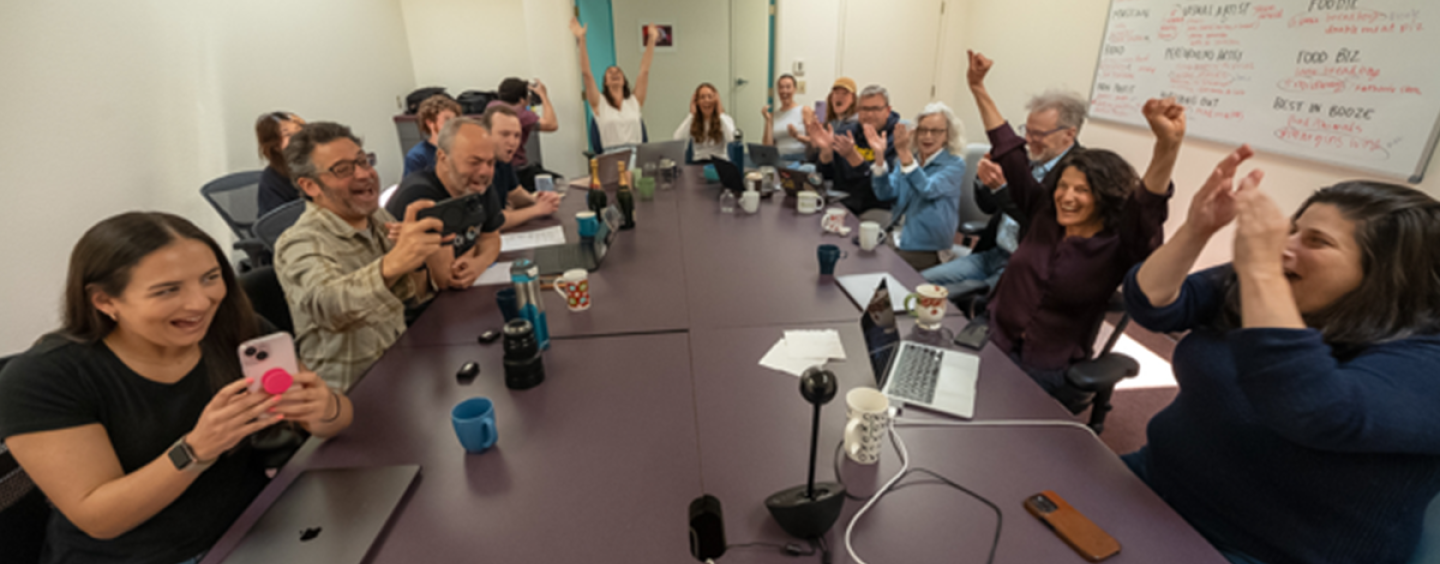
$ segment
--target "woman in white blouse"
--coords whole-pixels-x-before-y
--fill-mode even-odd
[[[661,33],[658,26],[649,26],[646,46],[633,92],[623,71],[617,66],[609,66],[604,73],[604,92],[598,88],[592,73],[585,38],[587,28],[572,18],[570,28],[577,40],[586,98],[592,112],[600,138],[602,151],[643,143],[642,108],[645,102],[648,85],[649,73],[657,40]]]
[[[765,119],[763,143],[768,146],[775,146],[782,160],[799,161],[804,160],[807,148],[802,131],[804,124],[804,109],[794,99],[796,88],[796,80],[791,74],[783,74],[776,82],[776,92],[779,98],[780,106],[773,114],[769,106],[762,107],[762,114]]]
[[[734,138],[736,127],[732,118],[725,114],[716,88],[708,83],[702,83],[693,94],[689,114],[674,133],[673,140],[690,140],[694,162],[712,159],[729,160],[726,151],[727,142]]]

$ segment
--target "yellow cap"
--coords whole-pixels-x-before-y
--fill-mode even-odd
[[[857,85],[853,79],[846,77],[842,77],[837,79],[832,87],[832,91],[835,88],[842,87],[848,90],[853,94],[858,93]]]

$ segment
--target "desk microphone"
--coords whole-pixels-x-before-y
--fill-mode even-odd
[[[807,483],[777,492],[766,499],[766,506],[781,528],[793,536],[807,539],[821,537],[831,528],[843,509],[845,490],[842,484],[831,482],[815,483],[815,472],[821,407],[837,394],[837,380],[833,373],[819,367],[811,367],[804,372],[800,384],[801,396],[814,405],[810,448],[809,471]]]

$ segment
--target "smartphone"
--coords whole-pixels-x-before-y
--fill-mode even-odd
[[[486,212],[481,193],[475,193],[457,198],[451,198],[438,203],[435,206],[417,211],[417,219],[432,217],[441,219],[443,226],[441,235],[463,234],[472,228],[480,229],[486,218]]]
[[[1027,511],[1039,519],[1067,544],[1088,561],[1097,562],[1114,555],[1120,551],[1120,545],[1117,541],[1052,491],[1044,491],[1027,498],[1023,504]]]
[[[291,335],[282,331],[247,341],[238,346],[238,350],[243,375],[252,380],[248,390],[253,393],[281,394],[289,389],[293,383],[293,376],[298,370],[294,343]]]

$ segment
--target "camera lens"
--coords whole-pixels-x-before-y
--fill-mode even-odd
[[[258,360],[263,361],[267,359],[268,357],[268,353],[264,351],[260,351],[255,355]]]
[[[255,356],[257,350],[253,347],[247,347],[244,351],[244,355],[247,356]]]

